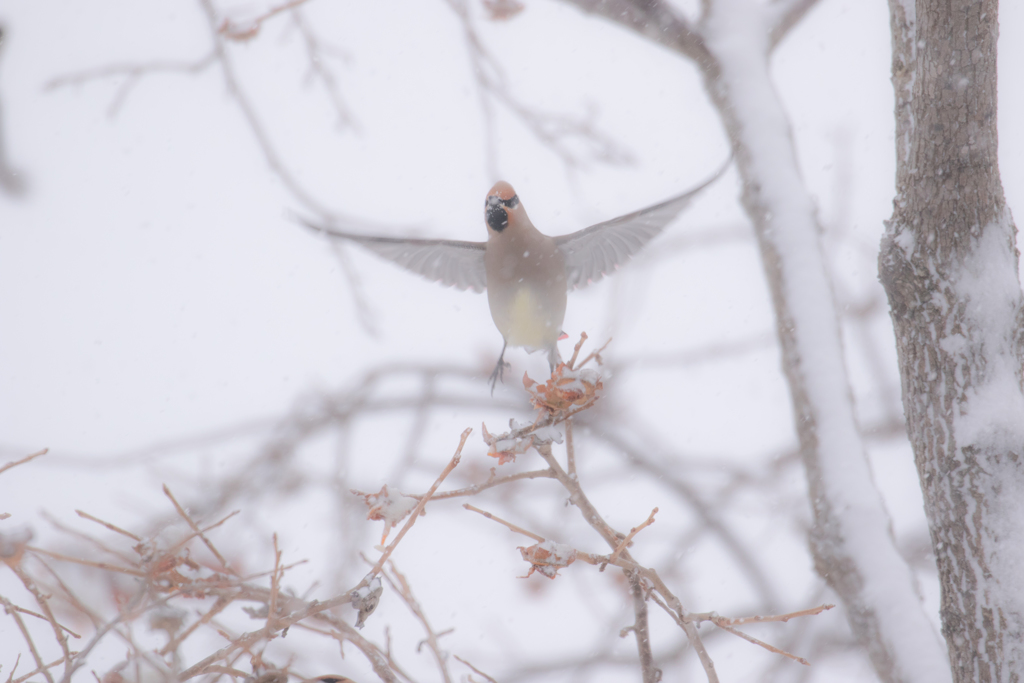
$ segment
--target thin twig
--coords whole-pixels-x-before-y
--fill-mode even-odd
[[[835,604],[823,604],[816,607],[780,615],[775,615],[761,616],[757,615],[749,617],[733,618],[722,617],[715,614],[710,614],[705,617],[696,614],[690,615],[693,620],[698,621],[709,620],[721,626],[720,622],[730,626],[736,626],[751,623],[774,622],[788,622],[790,619],[807,616],[813,616],[834,608]]]
[[[659,509],[655,507],[650,514],[647,520],[640,525],[631,529],[629,533],[619,544],[612,553],[608,562],[614,564],[614,562],[619,556],[630,544],[632,540],[641,530],[654,523],[654,518]]]
[[[179,515],[183,518],[192,530],[194,535],[201,539],[206,546],[210,550],[220,563],[222,568],[229,573],[238,576],[235,571],[207,537],[198,525],[177,501],[166,484],[163,484],[163,493],[170,499]]]
[[[225,18],[219,28],[219,32],[230,40],[242,41],[250,39],[257,35],[265,21],[284,11],[295,8],[307,0],[290,0],[280,5],[272,7],[262,14],[247,22],[247,25],[242,25],[241,21],[237,23]]]
[[[366,576],[354,590],[361,588],[368,584],[370,576],[375,576],[380,573],[383,566],[397,545],[412,526],[440,485],[448,475],[460,463],[462,450],[473,429],[467,428],[461,435],[460,442],[451,460],[413,510],[405,524],[391,543],[387,546],[367,577]]]
[[[9,607],[21,613],[41,619],[39,620],[49,621],[49,619],[44,615],[19,606],[12,603]],[[58,623],[59,627],[75,638],[81,638],[81,635],[80,635],[63,625]]]
[[[491,683],[498,683],[494,678],[483,672],[470,663],[464,659],[458,656],[453,654],[454,658],[465,665],[469,668],[474,672],[483,677]]]
[[[59,658],[45,665],[27,673],[15,679],[13,677],[13,670],[6,683],[23,683],[34,676],[58,665],[63,662],[63,658]],[[18,656],[20,660],[20,652]]]
[[[17,668],[20,662],[21,652],[17,653],[15,663],[13,664],[12,669],[7,679],[7,683],[12,683],[13,679],[13,675]]]
[[[166,646],[159,651],[159,655],[165,655],[176,650],[193,632],[201,626],[208,623],[218,614],[231,604],[231,600],[222,596],[220,596],[211,608],[198,620],[186,628],[181,633],[170,639]]]
[[[276,619],[277,611],[277,600],[279,592],[282,572],[280,564],[281,560],[281,552],[278,547],[278,542],[277,535],[275,532],[272,537],[273,541],[274,555],[274,567],[271,582],[271,593],[268,605],[268,613],[266,625],[268,630],[272,630]]]
[[[563,470],[552,452],[550,443],[536,446],[537,450],[555,473],[559,481],[570,494],[570,500],[581,512],[584,518],[605,540],[611,548],[616,549],[624,536],[615,531],[603,518],[582,490],[578,477],[569,475]],[[644,666],[644,681],[657,680],[658,673],[653,667],[653,656],[648,631],[646,606],[634,601],[635,622],[634,627],[641,662]],[[620,557],[633,561],[627,550],[621,549]],[[633,582],[634,571],[624,569],[628,579]],[[698,637],[695,628],[687,630],[687,636]],[[710,681],[713,674],[713,670],[708,673]],[[691,641],[697,649],[696,643],[691,637]]]
[[[587,332],[581,332],[580,339],[575,345],[573,354],[571,358],[566,365],[571,369],[574,369],[574,364],[577,359],[579,353],[581,349],[588,337]]]
[[[609,338],[605,344],[585,357],[583,361],[581,361],[577,369],[585,367],[591,360],[596,360],[600,366],[603,362],[603,360],[600,354],[610,345],[612,338]]]
[[[126,101],[128,96],[144,76],[156,73],[178,73],[195,74],[200,73],[213,64],[216,58],[216,54],[212,52],[206,56],[192,62],[176,61],[156,61],[143,64],[116,64],[54,78],[44,88],[48,90],[71,84],[75,85],[92,80],[114,77],[125,77],[107,109],[107,116],[114,117]]]
[[[526,536],[540,543],[547,541],[544,537],[524,529],[512,523],[502,519],[491,513],[478,508],[467,503],[463,505],[465,509],[479,513],[485,517],[505,526],[512,531]]]
[[[48,453],[49,448],[44,448],[44,449],[29,455],[19,460],[9,462],[2,466],[0,466],[0,474],[7,470],[30,461]]]
[[[49,671],[49,667],[66,661],[65,657],[50,665],[44,665],[34,642],[18,611],[13,608],[13,604],[6,598],[0,595],[0,604],[3,604],[8,614],[12,616],[22,634],[37,665],[37,671],[43,674],[49,683],[53,683],[53,678]]]
[[[44,567],[63,592],[65,598],[79,613],[84,615],[92,622],[94,627],[98,626],[101,622],[100,617],[87,607],[74,593],[61,578],[57,572],[43,559],[39,556],[35,556],[35,560]]]
[[[306,49],[310,72],[321,81],[335,109],[339,126],[348,126],[358,131],[351,111],[341,94],[336,80],[333,73],[324,64],[324,60],[319,39],[307,23],[300,9],[296,6],[291,12],[293,20],[303,39]]]
[[[50,557],[54,559],[70,562],[72,563],[125,574],[142,578],[147,576],[146,572],[135,569],[127,568],[100,562],[91,561],[64,555],[32,546],[27,546],[25,550],[38,554]]]
[[[771,48],[775,48],[785,37],[794,26],[798,24],[808,11],[816,5],[819,0],[785,0],[769,3],[765,7],[769,10],[768,21],[768,35]]]
[[[434,656],[439,670],[446,683],[451,683],[452,679],[445,658],[438,641],[439,634],[435,633],[420,605],[413,595],[409,584],[406,578],[397,568],[392,559],[389,563],[391,570],[395,576],[394,582],[385,570],[381,574],[405,603],[420,622],[427,634],[426,642]]]
[[[57,529],[65,533],[82,540],[89,544],[98,548],[103,552],[112,555],[125,563],[130,565],[135,563],[137,555],[130,555],[111,548],[96,538],[84,532],[65,525],[45,511],[41,511],[41,516]]]
[[[725,624],[720,624],[716,622],[716,625],[724,630],[774,653],[779,654],[798,662],[806,666],[810,666],[810,662],[803,658],[780,649],[751,636]]]
[[[483,114],[487,148],[487,166],[492,176],[497,172],[495,135],[496,125],[492,101],[504,106],[539,142],[559,157],[568,170],[579,168],[586,159],[569,143],[575,139],[585,144],[591,158],[610,164],[622,164],[632,161],[631,155],[613,140],[596,129],[591,121],[549,114],[533,109],[517,99],[500,63],[487,49],[484,41],[476,31],[465,0],[445,0],[460,21]]]
[[[564,422],[566,430],[566,443],[567,465],[567,471],[570,476],[576,476],[576,472],[575,451],[571,419],[568,419]]]
[[[633,600],[635,618],[633,629],[638,650],[642,673],[642,679],[644,683],[658,683],[661,679],[662,673],[655,665],[651,646],[648,613],[644,588],[640,572],[636,571],[628,571],[627,575]]]
[[[142,542],[142,538],[110,523],[93,516],[81,510],[75,510],[77,515],[83,518],[99,524],[110,530],[127,537],[138,542]]]
[[[555,478],[550,469],[546,470],[536,470],[507,475],[500,477],[493,477],[482,483],[459,489],[438,493],[432,496],[432,500],[436,500],[466,496],[471,496],[490,488],[515,481],[540,478]],[[419,497],[416,494],[411,497]]]

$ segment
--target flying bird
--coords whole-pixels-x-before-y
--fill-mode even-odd
[[[492,391],[508,365],[503,359],[507,347],[523,347],[529,352],[545,350],[552,370],[561,360],[556,343],[561,337],[568,290],[582,288],[612,273],[661,232],[703,190],[722,175],[731,161],[731,157],[713,176],[695,188],[657,204],[564,236],[548,237],[534,227],[513,187],[503,180],[496,183],[488,193],[483,210],[488,237],[486,242],[385,237],[355,234],[300,219],[307,226],[334,238],[349,240],[413,272],[444,285],[487,293],[492,318],[505,343],[490,381]]]

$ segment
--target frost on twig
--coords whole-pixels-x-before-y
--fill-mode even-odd
[[[523,384],[530,396],[531,403],[538,409],[552,416],[557,416],[559,422],[577,412],[587,409],[597,401],[603,388],[602,377],[596,370],[582,367],[593,358],[600,362],[600,349],[589,356],[577,368],[575,364],[580,350],[587,338],[586,333],[581,333],[581,338],[575,347],[573,355],[568,363],[560,363],[545,383],[540,384],[524,373]],[[570,414],[566,413],[575,410]]]
[[[386,540],[388,533],[417,506],[420,500],[396,490],[390,493],[386,484],[376,493],[365,493],[352,489],[351,493],[362,498],[369,508],[367,519],[373,521],[385,521],[384,530],[381,540],[382,545]]]
[[[372,572],[363,579],[364,585],[351,592],[351,606],[359,611],[355,627],[361,629],[365,623],[366,618],[376,610],[383,591],[383,587],[380,576],[375,576]]]
[[[515,460],[515,456],[527,452],[531,447],[538,445],[564,442],[561,432],[553,425],[544,425],[520,423],[514,419],[509,419],[510,431],[497,435],[493,435],[487,430],[486,425],[482,425],[482,433],[483,439],[488,446],[488,456],[497,458],[499,466]]]
[[[524,578],[528,578],[536,571],[551,579],[556,578],[558,569],[566,567],[573,563],[577,558],[577,551],[569,545],[561,544],[548,540],[528,547],[519,547],[523,559],[531,564],[530,570]]]

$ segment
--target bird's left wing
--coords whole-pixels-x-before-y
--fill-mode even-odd
[[[650,207],[598,224],[568,235],[554,237],[555,242],[564,255],[566,267],[567,285],[570,291],[597,281],[623,264],[655,237],[679,214],[687,207],[698,194],[721,176],[731,163],[731,158],[710,178],[698,186],[682,194]]]
[[[332,237],[354,242],[382,257],[430,280],[465,290],[470,289],[482,293],[486,288],[486,273],[484,261],[484,254],[486,243],[450,240],[414,239],[384,237],[354,234],[318,225],[304,219],[300,219],[308,227]]]

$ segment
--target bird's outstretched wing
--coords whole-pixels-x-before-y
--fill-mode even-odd
[[[428,279],[449,286],[483,292],[486,288],[486,274],[484,260],[485,243],[464,241],[396,238],[353,234],[315,224],[305,219],[299,219],[308,227],[334,238],[339,238],[354,242],[384,258]]]
[[[662,232],[665,227],[692,202],[695,196],[720,177],[731,163],[731,158],[711,177],[700,185],[682,194],[650,207],[598,224],[568,235],[554,237],[555,242],[565,257],[567,284],[569,290],[581,288],[599,280],[626,262],[652,239]]]

